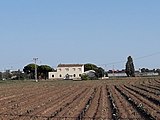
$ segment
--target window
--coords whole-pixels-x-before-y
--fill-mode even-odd
[[[65,68],[66,71],[69,71],[69,68]]]
[[[81,77],[81,74],[79,74],[79,77]]]
[[[74,71],[77,69],[73,68],[73,72]]]
[[[59,71],[61,71],[61,68],[59,68]]]
[[[54,75],[51,76],[54,78]]]
[[[76,77],[75,73],[73,76]]]
[[[61,73],[60,76],[61,77],[62,77]]]
[[[81,68],[78,68],[79,71],[81,71]]]

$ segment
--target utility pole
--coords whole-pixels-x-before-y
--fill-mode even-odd
[[[37,65],[36,65],[38,58],[33,58],[35,65],[35,81],[38,82],[37,75]]]
[[[113,66],[113,71],[112,69],[113,73],[113,78],[115,76],[115,72],[114,65]]]

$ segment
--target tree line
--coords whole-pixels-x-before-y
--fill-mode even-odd
[[[41,66],[33,64],[29,64],[25,66],[23,70],[25,74],[26,74],[28,79],[34,79],[35,77],[35,66],[37,69],[37,75],[38,79],[47,79],[48,77],[48,72],[51,72],[55,70],[51,67],[47,65],[39,65]]]
[[[24,65],[23,72],[19,70],[17,71],[10,72],[9,70],[5,71],[4,73],[0,72],[0,79],[35,79],[35,64],[29,64],[25,66]],[[94,77],[90,77],[87,75],[82,75],[82,79],[96,79],[106,76],[108,76],[108,73],[101,67],[99,67],[94,64],[91,64],[89,63],[84,65],[84,71],[93,70],[95,71],[95,75]],[[38,79],[48,79],[48,72],[56,71],[53,68],[47,65],[36,65],[37,71],[37,75]],[[128,56],[127,61],[125,66],[125,70],[124,70],[127,76],[130,77],[135,77],[135,70],[133,60],[131,56]],[[160,76],[160,69],[156,69],[150,70],[146,68],[142,68],[141,71],[142,73],[147,72],[155,72],[159,73]]]
[[[0,79],[6,80],[4,79],[10,79],[15,80],[13,79],[17,80],[30,79],[35,79],[35,64],[29,64],[25,66],[24,65],[23,71],[19,70],[15,71],[6,70],[6,71],[2,73],[1,71],[0,74]],[[37,75],[38,79],[47,79],[48,77],[48,72],[51,72],[55,70],[51,67],[47,65],[36,65],[37,69]]]
[[[24,66],[23,71],[19,70],[17,71],[13,71],[11,72],[8,70],[2,73],[1,71],[0,74],[0,79],[13,79],[17,80],[30,79],[35,79],[35,66],[37,69],[37,78],[40,79],[48,79],[48,72],[50,72],[57,71],[55,70],[51,67],[47,65],[27,64],[29,65]],[[92,78],[91,78],[88,76],[82,76],[84,80],[85,79],[96,79],[100,78],[105,75],[107,76],[107,74],[103,68],[102,67],[98,67],[94,64],[85,64],[84,67],[84,71],[93,70],[95,71],[95,76]]]

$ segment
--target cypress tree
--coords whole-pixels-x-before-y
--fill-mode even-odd
[[[132,57],[130,56],[126,59],[128,59],[126,64],[126,68],[125,71],[128,77],[135,77],[135,71]]]

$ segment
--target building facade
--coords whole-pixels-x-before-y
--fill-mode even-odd
[[[57,67],[57,68],[56,72],[49,72],[49,79],[74,79],[72,80],[76,79],[74,80],[78,79],[81,79],[81,76],[84,72],[84,65],[82,64],[59,64]]]

